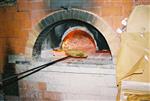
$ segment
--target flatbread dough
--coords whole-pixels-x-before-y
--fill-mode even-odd
[[[84,58],[88,57],[87,53],[86,53],[83,51],[75,49],[71,49],[69,50],[65,50],[66,55],[70,56],[71,57],[80,58]]]

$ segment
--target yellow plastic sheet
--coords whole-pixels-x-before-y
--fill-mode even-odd
[[[132,81],[143,82],[150,83],[150,56],[149,58],[150,50],[150,33],[143,33],[141,36],[141,33],[123,33],[121,39],[121,46],[117,60],[117,82],[119,86],[120,87],[120,86],[122,80]],[[128,99],[128,101],[134,101],[129,99]],[[120,89],[119,87],[119,93],[121,89],[121,87]],[[129,91],[133,93],[135,91]],[[138,98],[139,100],[138,96],[134,96]],[[144,92],[140,93],[143,94],[143,93]]]
[[[127,101],[150,101],[150,95],[141,95],[129,94],[127,98]]]
[[[150,46],[149,41],[150,37],[150,33],[142,33],[144,34],[138,33],[123,33],[121,39],[121,48],[118,56],[117,63],[117,79],[118,83],[123,79],[131,79],[137,81],[149,82],[150,80],[150,75],[149,77],[150,69],[150,65],[149,67],[150,62],[149,57],[149,50]],[[136,75],[135,77],[134,79],[134,75]]]
[[[138,82],[134,85],[138,85],[137,83],[143,83],[147,85],[150,85],[150,56],[149,58],[150,50],[150,5],[137,5],[133,10],[128,19],[128,22],[126,32],[121,35],[121,46],[118,57],[117,58],[117,78],[118,88],[119,92],[117,98],[118,98],[117,101],[150,101],[150,90],[149,86],[145,92],[145,90],[141,90],[139,91],[135,89],[134,91],[133,88],[123,89],[122,82],[123,84],[123,81],[129,82],[128,83],[133,81]],[[142,85],[142,89],[144,87],[145,89],[145,85]],[[127,99],[125,100],[120,100],[122,99]],[[126,95],[123,94],[127,93],[126,94]]]

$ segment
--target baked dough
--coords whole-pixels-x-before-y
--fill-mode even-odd
[[[65,50],[66,55],[71,57],[80,58],[84,58],[88,57],[87,53],[81,50],[73,49],[69,49],[71,50]]]

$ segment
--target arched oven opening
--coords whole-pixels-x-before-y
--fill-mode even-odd
[[[106,54],[110,56],[111,56],[110,49],[107,42],[102,34],[93,26],[92,25],[82,21],[71,19],[67,20],[58,21],[52,25],[49,25],[48,27],[44,29],[38,37],[33,48],[33,57],[37,58],[51,58],[57,55],[59,56],[61,52],[59,50],[59,53],[54,50],[58,49],[61,50],[76,49],[81,50],[87,53],[88,53],[88,55],[102,54]]]

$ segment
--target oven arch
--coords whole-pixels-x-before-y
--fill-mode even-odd
[[[28,39],[26,48],[25,52],[27,56],[32,57],[33,57],[34,53],[36,53],[35,49],[36,51],[35,45],[38,45],[37,40],[41,33],[48,27],[54,25],[58,22],[70,20],[75,20],[83,22],[93,26],[96,29],[103,35],[106,40],[110,49],[111,53],[113,57],[116,57],[119,47],[119,42],[120,40],[118,36],[111,28],[102,18],[91,12],[84,10],[72,8],[73,9],[65,10],[59,10],[52,13],[48,15],[39,21],[38,23],[29,34],[29,38]]]

